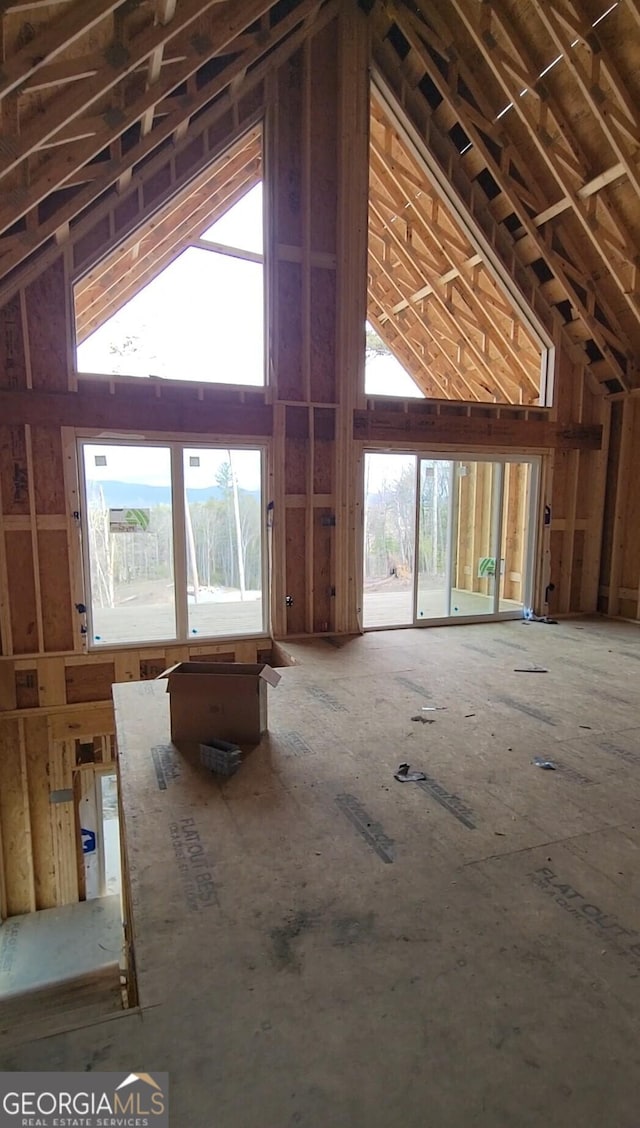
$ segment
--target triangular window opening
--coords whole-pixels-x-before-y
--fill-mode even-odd
[[[257,386],[265,384],[263,215],[262,182],[255,183],[212,224],[204,222],[201,235],[195,234],[183,250],[77,346],[77,368],[79,372]]]
[[[423,392],[409,373],[387,346],[371,324],[366,322],[365,383],[365,394],[372,396],[390,396],[404,398],[425,398]]]

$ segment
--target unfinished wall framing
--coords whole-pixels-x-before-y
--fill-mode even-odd
[[[269,50],[263,59],[251,34],[242,41],[254,63],[229,59],[219,74],[206,74],[184,94],[196,118],[185,131],[177,129],[178,97],[157,117],[153,133],[136,140],[136,167],[114,154],[117,188],[98,162],[71,201],[61,200],[52,217],[2,241],[0,260],[0,655],[0,916],[63,903],[78,898],[77,843],[68,799],[50,800],[72,786],[77,740],[107,750],[112,732],[111,683],[157,676],[168,665],[188,657],[251,660],[269,655],[271,639],[256,638],[85,651],[76,604],[81,600],[74,466],[76,433],[101,430],[268,444],[273,524],[270,532],[272,633],[275,637],[356,632],[360,627],[362,528],[362,453],[365,448],[535,453],[543,458],[535,606],[555,613],[603,610],[640,621],[640,551],[638,503],[628,490],[640,449],[640,410],[634,393],[609,400],[602,368],[582,348],[588,331],[609,339],[585,307],[567,329],[554,313],[529,268],[536,249],[532,241],[515,251],[467,173],[479,159],[480,146],[457,165],[437,134],[438,120],[452,129],[454,96],[427,51],[420,56],[443,87],[437,120],[427,123],[407,74],[416,57],[398,62],[388,40],[376,34],[375,54],[379,67],[395,66],[398,101],[448,171],[453,185],[554,344],[554,408],[510,404],[367,399],[364,393],[364,326],[366,310],[370,34],[394,6],[368,20],[359,6],[307,3],[262,34]],[[265,123],[264,179],[269,218],[267,254],[269,346],[268,385],[259,389],[78,376],[73,367],[71,284],[83,274],[88,283],[101,260],[261,121]],[[517,556],[520,521],[516,483],[508,536]],[[159,152],[150,143],[157,129],[167,130]],[[221,99],[205,110],[215,87]]]

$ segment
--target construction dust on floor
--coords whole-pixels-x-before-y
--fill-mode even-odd
[[[336,647],[320,640],[290,646],[295,662],[269,699],[269,734],[229,780],[219,780],[169,745],[167,694],[152,683],[118,686],[116,694],[139,1007],[114,1018],[17,1045],[0,1056],[3,1069],[170,1071],[170,1124],[192,1128],[347,1128],[564,1128],[579,1124],[637,1128],[639,1061],[636,1033],[640,964],[639,850],[640,738],[635,661],[640,655],[638,628],[600,620],[574,620],[552,625],[517,622],[369,634]],[[394,779],[402,763],[424,778]],[[431,725],[411,720],[423,711]],[[536,759],[554,763],[542,772]]]

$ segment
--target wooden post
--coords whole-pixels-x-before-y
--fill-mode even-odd
[[[628,486],[631,469],[633,428],[634,424],[635,401],[632,396],[626,395],[623,404],[622,427],[616,484],[612,551],[609,581],[608,615],[617,616],[620,612],[620,592],[623,564],[623,555],[627,531],[626,514],[628,499]]]
[[[362,576],[358,564],[361,559],[362,517],[362,483],[356,476],[357,465],[353,441],[353,408],[364,402],[364,341],[366,314],[366,278],[368,199],[369,82],[368,74],[369,30],[364,15],[355,4],[342,6],[340,18],[339,61],[339,140],[338,163],[339,204],[338,221],[337,338],[336,363],[339,404],[336,414],[336,453],[335,457],[336,529],[333,569],[336,580],[336,631],[355,632],[360,628],[356,609],[361,604]]]

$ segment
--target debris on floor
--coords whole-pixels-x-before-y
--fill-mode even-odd
[[[514,668],[514,672],[537,673],[547,673],[549,669],[539,666],[532,666],[528,667],[520,667]]]
[[[394,778],[400,782],[418,782],[426,780],[426,774],[420,771],[410,771],[410,764],[404,763],[399,765],[398,769],[394,774]]]
[[[477,715],[474,713],[470,714],[465,715],[465,719],[469,719],[474,717]]]
[[[200,744],[200,762],[208,769],[218,775],[229,777],[237,771],[241,763],[241,751],[236,745],[220,740],[210,740],[208,744]]]
[[[435,723],[435,718],[429,718],[425,717],[420,714],[417,714],[411,717],[412,722],[419,722],[423,724],[431,724]]]
[[[553,625],[557,625],[558,621],[546,615],[542,616],[536,615],[532,608],[524,608],[523,613],[523,622],[535,622]]]
[[[421,708],[421,712],[442,711],[446,711],[447,707],[441,706],[425,706]]]
[[[554,762],[550,760],[546,760],[541,757],[535,757],[533,763],[538,767],[544,770],[558,770]]]

